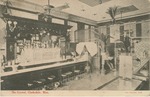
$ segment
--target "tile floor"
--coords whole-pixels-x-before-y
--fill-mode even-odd
[[[95,73],[87,74],[82,75],[82,78],[81,79],[73,80],[72,80],[68,82],[66,82],[66,84],[62,87],[57,88],[56,90],[92,90],[96,89],[101,86],[116,78],[116,76],[115,72],[111,72],[105,75],[103,74],[98,73],[100,72],[93,72]]]

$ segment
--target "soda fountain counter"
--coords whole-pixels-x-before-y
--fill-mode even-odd
[[[41,87],[44,85],[50,84],[51,86],[49,87],[55,87],[54,83],[58,83],[62,84],[64,80],[63,75],[63,74],[66,75],[66,79],[73,77],[78,73],[82,74],[86,65],[87,60],[83,58],[81,58],[77,56],[72,57],[71,55],[67,55],[66,53],[67,49],[69,51],[66,47],[66,43],[65,39],[67,31],[67,29],[71,29],[71,26],[68,26],[60,24],[51,23],[43,21],[29,19],[17,17],[16,16],[4,15],[5,23],[2,19],[3,25],[3,29],[5,30],[1,32],[4,34],[1,39],[6,40],[3,42],[4,48],[3,46],[4,49],[1,48],[1,52],[3,52],[1,56],[1,89],[4,90],[29,90]],[[45,79],[45,84],[43,81],[42,83],[41,79]],[[30,86],[31,82],[32,83],[34,87]],[[75,71],[80,71],[78,72]]]

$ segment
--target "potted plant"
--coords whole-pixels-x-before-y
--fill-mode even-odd
[[[116,6],[112,7],[109,7],[108,11],[105,13],[107,13],[111,16],[112,20],[112,23],[115,24],[116,22],[115,15],[116,17],[118,7]]]

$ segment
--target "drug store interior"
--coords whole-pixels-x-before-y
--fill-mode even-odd
[[[149,13],[150,0],[0,0],[0,46],[1,82],[1,90],[102,90],[142,90],[150,90],[150,26],[150,17]]]

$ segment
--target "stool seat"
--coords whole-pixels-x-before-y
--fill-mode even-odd
[[[80,73],[80,70],[76,69],[75,71],[74,69],[74,77],[76,80],[80,79],[80,75],[79,77]]]
[[[27,87],[30,87],[34,85],[31,83],[26,84],[29,86]]]
[[[70,71],[68,72],[66,72],[67,78],[67,80],[68,82],[71,78],[72,72]]]
[[[47,79],[50,80],[52,80],[56,77],[54,75],[50,75],[50,77],[49,75]]]
[[[53,80],[55,78],[49,77],[48,76],[48,80]]]
[[[33,82],[40,84],[45,82],[47,80],[43,79],[40,79]]]
[[[51,75],[47,77],[46,89],[49,90],[55,89],[54,88],[54,82],[55,76],[53,75]]]
[[[31,82],[32,83],[27,83],[27,84],[28,89],[32,89],[31,90],[35,87],[34,81],[33,83]]]
[[[75,73],[79,73],[81,71],[79,70],[74,70]]]
[[[61,74],[62,77],[66,77],[68,75],[66,74]]]
[[[71,75],[73,73],[71,72],[67,72],[66,75]]]
[[[39,79],[32,82],[36,83],[33,85],[33,88],[36,90],[42,90],[43,89],[46,82],[46,79]]]
[[[67,74],[65,73],[63,74],[61,74],[62,80],[61,78],[62,85],[66,82]]]
[[[36,81],[36,83],[41,84],[43,82],[39,81]]]

